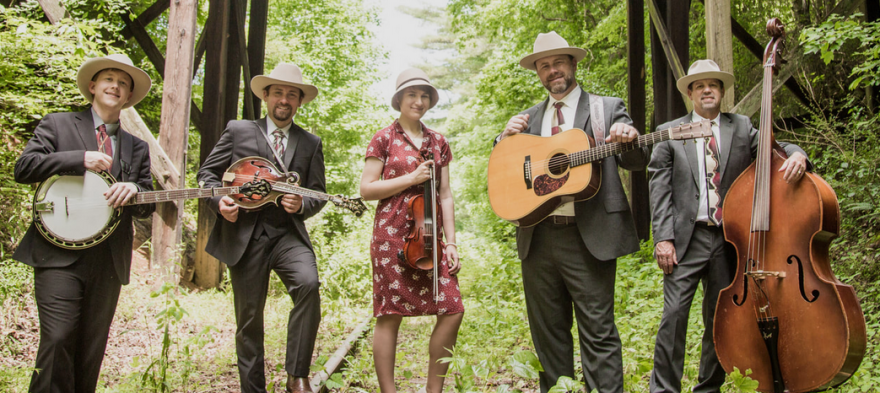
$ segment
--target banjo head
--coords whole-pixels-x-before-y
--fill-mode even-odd
[[[108,237],[118,224],[119,212],[108,205],[103,195],[115,181],[109,173],[98,173],[87,170],[83,176],[55,176],[40,184],[35,194],[33,206],[34,222],[41,234],[48,240],[63,248],[72,249],[84,249],[96,245]]]

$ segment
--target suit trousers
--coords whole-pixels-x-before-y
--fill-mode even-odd
[[[90,393],[95,391],[111,325],[120,293],[121,285],[111,259],[109,246],[106,242],[81,252],[77,260],[69,266],[58,268],[34,268],[35,295],[40,323],[40,341],[37,354],[35,371],[32,377],[29,391],[37,393],[59,393],[63,392]]]
[[[577,322],[582,367],[587,390],[597,389],[600,393],[623,392],[623,383],[621,341],[614,320],[614,291],[616,268],[616,260],[602,261],[595,258],[586,248],[575,224],[554,224],[546,220],[535,227],[529,254],[522,262],[523,284],[531,333],[535,348],[544,370],[540,375],[541,392],[547,392],[562,375],[574,378],[573,339],[571,333],[573,311]]]
[[[725,373],[718,360],[715,350],[713,337],[714,315],[720,291],[731,284],[735,269],[735,249],[725,241],[723,231],[720,227],[708,226],[704,223],[698,223],[695,228],[687,250],[680,258],[672,273],[664,276],[664,309],[655,344],[654,365],[650,380],[650,389],[652,393],[680,392],[685,353],[687,329],[690,308],[698,285],[702,283],[704,294],[702,307],[703,321],[705,328],[703,336],[698,381],[693,391],[698,393],[705,392],[719,392],[725,378]]]
[[[285,368],[288,373],[296,377],[307,377],[321,317],[318,274],[315,254],[293,230],[271,240],[264,231],[258,238],[251,240],[241,260],[229,269],[234,295],[234,303],[237,327],[236,336],[236,347],[241,386],[244,393],[266,392],[264,365],[264,309],[267,296],[270,272],[274,270],[284,285],[294,305],[289,314]]]

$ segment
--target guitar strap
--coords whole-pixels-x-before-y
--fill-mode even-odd
[[[602,99],[600,96],[589,94],[590,107],[591,113],[591,122],[594,136],[597,146],[601,146],[605,144],[605,131],[604,126],[605,124],[603,115],[604,113],[604,107]]]
[[[271,140],[269,139],[268,134],[265,130],[260,127],[257,121],[253,121],[255,125],[263,136],[275,158],[276,161],[280,168],[286,176],[290,176],[287,168],[282,157],[280,157],[278,153],[275,149]],[[270,121],[267,117],[267,121]],[[289,141],[290,136],[288,136]]]

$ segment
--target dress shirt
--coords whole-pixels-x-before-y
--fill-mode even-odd
[[[705,222],[709,222],[708,212],[707,185],[707,181],[705,169],[705,138],[697,138],[694,142],[698,164],[698,173],[702,178],[698,182],[700,194],[696,221]],[[711,127],[716,143],[719,153],[721,150],[720,139],[720,114],[713,119],[709,119],[714,123]],[[698,122],[705,119],[694,112],[692,114],[692,122]],[[719,157],[716,159],[720,160],[723,158]],[[718,170],[720,171],[720,166]]]
[[[548,137],[552,135],[552,122],[556,112],[555,104],[560,101],[564,103],[561,109],[565,123],[560,124],[561,131],[565,131],[576,127],[574,125],[575,116],[582,90],[577,84],[574,89],[567,95],[558,101],[551,96],[548,97],[548,104],[542,120],[541,131],[541,136]],[[573,202],[566,202],[559,206],[551,215],[572,216],[576,215]]]
[[[96,141],[99,133],[98,129],[103,123],[105,126],[105,130],[111,140],[112,152],[114,159],[118,149],[117,138],[116,134],[119,128],[119,122],[113,124],[105,123],[103,119],[97,114],[94,107],[90,108],[92,114],[95,134],[96,136]]]
[[[279,128],[271,118],[267,117],[267,132],[270,142],[271,140],[270,146],[274,148],[274,137],[273,133],[276,129],[280,129],[284,135],[281,142],[284,147],[285,145],[285,155],[286,153],[286,148],[288,140],[289,135],[289,131],[292,125],[292,122],[288,123],[285,127]]]

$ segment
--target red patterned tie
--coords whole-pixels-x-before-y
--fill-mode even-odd
[[[708,184],[707,196],[708,200],[708,215],[711,222],[716,226],[720,226],[722,221],[721,199],[719,193],[721,176],[718,162],[718,150],[715,137],[713,135],[705,144],[705,151],[706,157],[705,161]],[[717,126],[713,120],[712,127]]]
[[[279,156],[283,158],[285,151],[284,138],[284,134],[282,130],[278,129],[273,131],[274,141],[274,148],[278,153]]]
[[[553,123],[556,125],[552,125],[551,131],[551,135],[555,135],[562,131],[560,125],[565,124],[564,117],[561,108],[565,105],[562,101],[554,103],[554,106],[556,109]]]
[[[97,129],[99,134],[96,134],[98,149],[99,152],[106,154],[112,157],[113,156],[111,140],[106,132],[106,124],[101,124]]]

